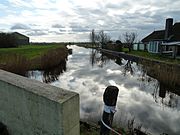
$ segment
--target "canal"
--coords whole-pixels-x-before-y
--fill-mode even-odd
[[[129,123],[133,123],[133,127],[141,127],[142,131],[144,131],[157,135],[164,133],[171,135],[180,135],[180,95],[179,88],[174,88],[165,86],[155,77],[149,74],[145,69],[143,65],[133,62],[127,60],[114,58],[111,56],[105,56],[95,50],[84,48],[73,45],[67,47],[72,49],[73,53],[69,55],[67,60],[62,63],[58,66],[48,70],[44,71],[34,70],[28,72],[28,77],[46,83],[72,91],[74,91],[80,94],[80,114],[81,120],[85,121],[94,122],[96,123],[100,120],[103,108],[103,93],[106,87],[110,85],[114,85],[118,87],[119,91],[117,103],[117,111],[114,117],[114,124],[119,127],[123,127],[127,128]]]

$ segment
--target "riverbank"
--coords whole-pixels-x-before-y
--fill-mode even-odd
[[[101,49],[102,52],[107,54],[112,55],[120,59],[122,58],[129,61],[134,62],[141,64],[142,64],[143,68],[144,68],[148,75],[159,80],[159,82],[163,84],[167,87],[167,86],[172,89],[172,88],[177,87],[175,88],[179,89],[180,84],[179,80],[180,76],[179,68],[180,70],[180,64],[175,63],[171,63],[149,58],[145,57],[143,57],[127,53],[119,52],[103,49]]]
[[[180,66],[180,59],[178,58],[175,59],[170,57],[170,56],[161,55],[159,54],[155,54],[143,51],[135,51],[127,52],[126,50],[127,54],[128,54],[137,56],[145,58],[150,59],[157,61],[163,62],[169,64],[179,64]]]
[[[66,59],[68,55],[68,50],[66,46],[64,45],[59,45],[55,44],[57,45],[33,45],[21,46],[17,48],[0,48],[0,68],[8,71],[22,75],[24,75],[26,71],[34,69],[47,69],[51,67],[56,66]]]
[[[169,64],[179,64],[180,66],[180,59],[179,57],[175,59],[174,59],[169,56],[168,56],[157,54],[150,53],[146,51],[138,51],[132,50],[131,52],[127,51],[130,49],[126,48],[122,48],[122,52],[120,53],[125,53],[131,55],[133,55],[139,57],[150,59],[156,61],[163,62]],[[99,48],[95,46],[91,46],[93,45],[89,43],[87,44],[79,44],[81,45],[77,44],[77,45],[81,47],[96,49],[100,49]],[[118,52],[120,51],[115,51]]]

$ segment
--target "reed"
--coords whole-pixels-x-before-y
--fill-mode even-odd
[[[1,59],[3,59],[3,63],[1,63],[0,68],[7,71],[15,73],[21,75],[25,76],[26,75],[26,71],[29,69],[30,65],[30,64],[29,60],[24,57],[24,56],[16,54],[10,54],[12,55],[4,56],[6,55],[1,56]]]
[[[16,53],[17,51],[10,53],[4,53],[0,54],[0,69],[2,69],[11,72],[21,75],[26,76],[26,72],[29,70],[38,69],[44,70],[49,69],[58,65],[59,65],[67,59],[68,53],[68,49],[64,46],[65,47],[53,48],[52,48],[46,51],[42,50],[40,54],[40,50],[38,53],[39,55],[36,57],[35,58],[27,57],[21,53]],[[31,49],[25,54],[32,52],[33,53]],[[36,52],[36,49],[32,49],[35,50]],[[45,45],[44,49],[46,47]],[[36,48],[38,48],[37,46]]]
[[[67,48],[56,48],[58,49],[54,49],[50,50],[39,58],[40,62],[40,69],[48,69],[50,68],[58,65],[61,64],[62,61],[64,61],[64,59],[67,59],[68,53],[68,52]]]
[[[180,80],[179,82],[180,74],[179,67],[175,65],[161,63],[157,63],[149,61],[150,62],[146,61],[141,61],[141,65],[142,63],[144,67],[147,72],[148,75],[152,77],[157,79],[160,82],[166,85],[167,86],[173,87],[176,86],[180,86]]]

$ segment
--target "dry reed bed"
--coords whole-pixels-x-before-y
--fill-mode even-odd
[[[143,66],[147,72],[147,74],[153,77],[154,78],[155,78],[165,85],[168,86],[172,87],[176,86],[180,86],[180,79],[179,81],[180,77],[180,66],[178,65],[170,64],[160,63],[159,61],[159,63],[151,61],[145,61],[145,60],[140,62]]]
[[[48,69],[52,67],[56,66],[66,59],[67,59],[68,53],[68,51],[66,47],[62,48],[60,48],[52,49],[43,54],[39,57],[37,57],[31,60],[32,59],[27,59],[27,58],[21,55],[17,54],[13,54],[6,56],[8,55],[0,55],[1,59],[3,59],[3,63],[2,61],[0,65],[0,69],[2,69],[11,72],[21,75],[25,76],[27,71],[30,70],[35,69],[39,69],[43,70],[44,69]]]

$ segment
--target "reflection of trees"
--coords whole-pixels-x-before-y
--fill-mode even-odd
[[[153,88],[154,88],[152,95],[156,103],[159,103],[165,106],[167,106],[173,108],[178,106],[178,95],[180,95],[180,92],[179,85],[176,85],[178,82],[179,72],[177,72],[177,69],[169,68],[167,66],[163,65],[164,67],[164,69],[160,68],[160,67],[158,64],[148,63],[141,62],[141,64],[138,64],[138,71],[139,69],[142,73],[140,76],[140,80],[144,82],[145,85],[150,84],[154,84]],[[123,71],[124,76],[129,72],[132,76],[135,72],[135,68],[132,65],[132,61],[128,60],[127,60],[125,64],[122,62],[122,58],[112,55],[114,54],[104,53],[100,54],[97,50],[93,49],[90,58],[92,66],[95,64],[96,64],[101,67],[103,67],[104,63],[105,65],[109,59],[116,61],[114,62],[123,67],[124,67],[124,73]],[[171,72],[172,74],[172,75],[170,74]],[[177,73],[177,75],[174,74]],[[175,81],[176,83],[176,84],[174,83]],[[152,81],[154,80],[155,82]]]
[[[142,81],[147,81],[148,84],[150,79],[151,80],[152,80],[152,78],[157,81],[154,85],[154,89],[152,95],[156,103],[159,103],[163,105],[163,106],[167,106],[173,108],[178,106],[178,95],[180,95],[180,93],[179,88],[175,85],[173,84],[175,83],[171,81],[174,80],[176,81],[177,74],[175,77],[174,72],[178,70],[171,71],[173,70],[168,68],[167,66],[160,70],[160,66],[153,64],[155,65],[149,65],[149,63],[142,63],[145,64],[140,66],[142,69],[142,78],[146,77],[146,75],[149,79],[142,79]],[[172,75],[169,73],[173,72]]]
[[[115,63],[121,66],[122,64],[123,66],[122,60],[123,59],[118,57],[115,59]]]
[[[92,49],[90,56],[90,61],[92,66],[94,66],[94,64],[96,64],[100,67],[102,68],[105,63],[106,65],[107,61],[109,61],[109,58],[102,53],[101,55],[98,50],[94,49]]]
[[[121,65],[119,66],[123,65],[122,60],[122,58],[115,56],[113,56],[113,55],[101,52],[101,53],[97,50],[96,49],[92,49],[90,59],[90,61],[93,67],[95,63],[96,64],[100,67],[104,67],[102,66],[104,65],[110,60],[114,60],[116,64]]]
[[[178,103],[177,95],[176,95],[172,93],[169,95],[169,101],[167,105],[170,107],[174,108],[177,107]]]
[[[180,71],[178,66],[176,65],[172,65],[168,64],[160,63],[149,61],[141,61],[141,65],[142,64],[144,69],[147,71],[147,75],[152,77],[153,78],[157,79],[160,83],[161,81],[162,83],[167,85],[167,86],[172,88],[173,89],[175,87],[179,87],[180,85],[180,80],[179,82],[180,75]]]
[[[104,67],[102,66],[107,63],[107,61],[111,60],[109,59],[116,61],[114,62],[121,66],[123,65],[122,60],[122,58],[115,56],[111,54],[103,53],[102,51],[101,55],[98,50],[94,49],[92,49],[90,59],[92,65],[93,67],[95,63],[96,64],[100,67]],[[134,71],[132,70],[134,70],[132,66],[132,61],[128,60],[127,60],[127,62],[124,66],[124,77],[128,71],[129,73],[130,71],[131,75],[133,75]]]
[[[127,62],[124,66],[124,74],[123,72],[124,76],[125,76],[127,72],[131,72],[130,73],[132,76],[134,72],[133,73],[132,62],[129,60],[127,60]]]
[[[58,80],[59,75],[65,71],[66,71],[66,60],[65,60],[61,62],[58,66],[44,70],[43,75],[43,80],[42,78],[43,82],[48,83],[54,82],[54,81]]]
[[[171,88],[170,88],[164,84],[162,83],[158,83],[157,87],[155,89],[153,94],[153,98],[154,98],[156,103],[162,103],[162,105],[167,106],[172,108],[176,108],[178,105],[178,95],[180,95],[180,93],[172,93],[175,91]],[[176,89],[175,87],[174,89]]]

